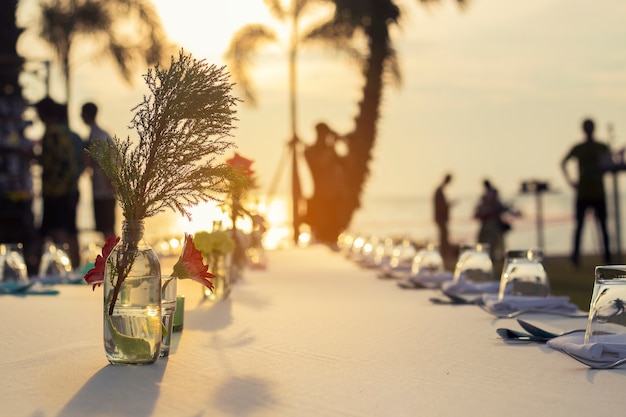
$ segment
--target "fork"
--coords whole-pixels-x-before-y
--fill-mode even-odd
[[[553,311],[538,309],[525,309],[519,310],[509,313],[498,313],[492,310],[488,307],[483,304],[479,303],[478,306],[490,314],[494,315],[498,318],[514,318],[520,315],[528,313],[546,314],[553,315],[568,317],[588,317],[588,313],[584,312],[570,312],[572,313],[565,312]]]
[[[547,331],[536,326],[521,319],[517,319],[518,324],[525,330],[531,334],[540,337],[549,338],[553,338],[573,333],[583,332],[587,329],[576,329],[559,333],[555,333]]]
[[[560,349],[560,351],[566,354],[579,362],[588,366],[594,369],[611,369],[619,366],[626,363],[626,358],[619,359],[612,362],[603,361],[599,361],[581,357],[570,352]]]

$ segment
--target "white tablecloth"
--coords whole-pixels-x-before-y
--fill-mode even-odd
[[[175,336],[170,357],[148,366],[112,366],[106,361],[102,341],[102,290],[83,286],[57,286],[62,292],[56,296],[0,296],[0,416],[20,417],[79,416],[273,416],[567,416],[616,415],[624,409],[623,386],[626,369],[595,371],[544,345],[530,344],[508,345],[498,338],[496,327],[517,327],[514,319],[497,320],[476,306],[433,305],[427,299],[438,294],[435,290],[401,290],[393,280],[379,280],[373,270],[362,269],[323,247],[270,252],[267,271],[247,271],[227,301],[212,303],[202,300],[200,284],[181,280],[178,292],[186,295],[185,328]],[[529,314],[525,319],[563,329],[583,327],[586,320]]]

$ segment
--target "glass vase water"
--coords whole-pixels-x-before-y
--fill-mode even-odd
[[[161,276],[159,259],[148,243],[144,239],[144,225],[142,221],[124,221],[122,237],[107,259],[104,278],[104,342],[107,359],[113,364],[149,364],[155,362],[159,355],[162,336],[161,325]]]

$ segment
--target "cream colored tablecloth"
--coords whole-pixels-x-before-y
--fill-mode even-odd
[[[182,280],[178,292],[187,295],[184,332],[176,335],[170,357],[148,366],[111,366],[105,358],[102,341],[102,290],[83,286],[59,286],[59,296],[0,296],[0,416],[16,417],[83,416],[212,416],[508,416],[567,416],[616,415],[624,409],[623,388],[626,370],[593,371],[545,345],[528,344],[510,345],[497,338],[496,327],[517,327],[514,319],[497,320],[476,306],[433,305],[427,299],[439,294],[434,290],[401,290],[393,280],[378,280],[374,271],[360,268],[323,246],[270,252],[267,271],[246,271],[244,280],[237,284],[229,300],[213,303],[202,300],[200,285]],[[585,320],[532,314],[525,319],[563,329],[584,326]]]

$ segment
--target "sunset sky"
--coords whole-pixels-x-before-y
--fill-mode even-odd
[[[398,89],[386,87],[378,138],[366,193],[374,195],[429,195],[447,170],[453,172],[456,178],[449,191],[451,195],[478,195],[482,179],[489,177],[504,195],[517,192],[521,181],[534,178],[549,181],[554,188],[566,188],[558,166],[567,149],[581,139],[580,124],[584,116],[596,119],[598,136],[607,140],[609,122],[614,126],[613,148],[626,146],[626,3],[621,0],[531,0],[524,2],[496,0],[475,0],[462,12],[450,0],[426,9],[413,0],[399,0],[405,15],[401,30],[393,33],[403,72],[403,85]],[[235,140],[241,154],[252,159],[263,191],[269,188],[289,139],[287,67],[285,48],[277,45],[264,49],[257,60],[253,74],[258,94],[258,108],[240,105]],[[335,131],[350,132],[361,94],[362,80],[357,68],[332,51],[302,47],[299,64],[299,103],[298,134],[305,143],[314,141],[314,124],[325,120]],[[270,18],[261,0],[155,0],[169,36],[196,57],[220,65],[232,33],[248,22],[264,22],[285,34],[284,26]],[[140,102],[144,89],[139,73],[133,87],[120,82],[114,68],[105,61],[86,61],[77,67],[72,85],[74,93],[70,114],[76,131],[87,134],[78,117],[80,104],[91,99],[101,106],[100,124],[113,134],[126,137],[131,108]],[[45,59],[47,52],[31,38],[20,41],[19,52],[31,59]],[[33,101],[42,97],[42,86],[33,76],[24,78],[26,96]],[[21,23],[32,20],[34,0],[20,0]],[[283,167],[279,190],[288,191],[287,167]],[[52,97],[64,101],[62,90],[54,86]]]

